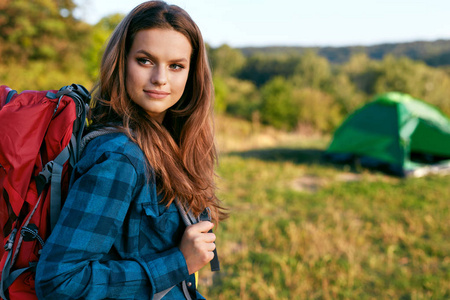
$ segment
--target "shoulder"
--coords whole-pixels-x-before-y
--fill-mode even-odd
[[[137,144],[130,140],[128,136],[123,133],[119,132],[110,133],[102,134],[96,137],[89,141],[83,152],[83,156],[94,153],[100,154],[106,152],[119,153],[124,155],[128,157],[132,160],[138,160],[140,161],[144,159],[144,155],[142,151]]]
[[[115,133],[107,133],[94,138],[88,142],[82,153],[81,158],[76,167],[83,169],[102,162],[106,160],[116,160],[125,161],[132,165],[138,174],[142,175],[147,173],[146,168],[146,159],[144,154],[137,144],[128,138],[124,133],[117,132]]]

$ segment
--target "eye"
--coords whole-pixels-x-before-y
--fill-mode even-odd
[[[172,64],[168,67],[170,67],[170,69],[177,71],[181,70],[185,68],[183,65],[179,64]]]
[[[150,59],[146,58],[138,58],[135,60],[137,60],[139,64],[144,65],[148,65],[152,64],[152,61]]]

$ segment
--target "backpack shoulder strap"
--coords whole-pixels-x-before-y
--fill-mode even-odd
[[[210,209],[208,206],[197,219],[192,212],[192,210],[184,205],[177,197],[174,201],[177,208],[180,214],[185,225],[188,226],[198,223],[200,221],[211,221]],[[211,271],[219,271],[220,267],[217,252],[215,248],[214,253],[214,258],[210,263],[211,267]],[[154,295],[152,299],[158,300],[162,299],[173,287],[173,286],[169,288]],[[183,294],[185,295],[186,299],[190,300],[191,298],[186,285],[186,281],[182,281],[182,286]],[[212,230],[208,231],[212,233]],[[196,279],[197,281],[197,274]]]
[[[84,136],[81,140],[79,147],[79,153],[81,154],[90,141],[91,141],[97,137],[108,134],[120,132],[114,127],[104,127],[106,128],[99,129],[91,132]]]
[[[69,143],[59,154],[55,159],[47,163],[43,169],[36,178],[36,185],[38,190],[38,194],[40,194],[47,183],[50,182],[52,187],[50,191],[51,195],[50,202],[50,212],[49,217],[51,231],[54,228],[59,217],[62,204],[62,198],[61,200],[62,191],[61,186],[63,170],[63,166],[68,159],[70,163],[73,167],[78,160],[80,153],[81,136],[85,125],[85,119],[87,114],[88,106],[91,97],[88,91],[81,85],[72,84],[72,85],[61,88],[56,94],[50,91],[46,95],[47,98],[54,99],[58,98],[58,102],[53,114],[55,114],[59,106],[59,104],[63,96],[69,96],[74,101],[76,110],[76,118],[73,125],[72,135]]]
[[[190,208],[185,206],[178,198],[175,198],[175,203],[177,207],[186,226],[192,225],[197,223],[200,221],[211,221],[211,212],[209,207],[208,207],[200,214],[198,218],[195,217],[192,212]],[[210,265],[211,267],[211,271],[220,271],[220,265],[216,249],[214,249],[214,257],[212,261],[211,259]],[[212,233],[212,230],[208,231]]]

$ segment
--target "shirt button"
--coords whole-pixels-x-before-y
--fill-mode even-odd
[[[188,282],[187,285],[189,287],[191,287],[192,286],[192,282]]]

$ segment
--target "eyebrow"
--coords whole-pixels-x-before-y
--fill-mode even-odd
[[[153,55],[146,51],[146,50],[141,49],[135,52],[138,53],[143,54],[151,58],[152,59],[156,59]],[[170,60],[170,62],[181,62],[188,63],[188,59],[187,59],[183,57],[179,58]]]

